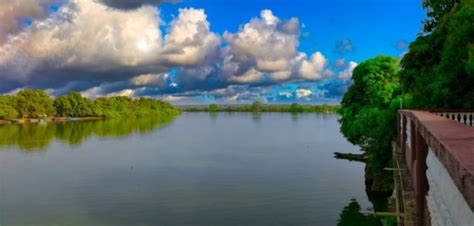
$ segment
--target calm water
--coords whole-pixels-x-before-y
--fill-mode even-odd
[[[167,123],[152,119],[61,123],[52,123],[44,125],[14,125],[0,126],[0,225],[131,225],[336,225],[345,206],[355,207],[352,199],[356,199],[364,212],[371,206],[365,193],[363,164],[333,159],[333,152],[358,152],[358,148],[348,143],[340,134],[336,116],[332,115],[269,113],[254,115],[247,113],[184,113],[173,121]]]

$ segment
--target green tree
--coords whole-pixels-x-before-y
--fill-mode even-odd
[[[219,111],[219,106],[216,104],[211,104],[208,106],[208,110],[211,112],[215,112]]]
[[[289,112],[296,113],[303,112],[304,110],[303,106],[297,103],[292,103],[289,108]]]
[[[443,18],[446,14],[453,10],[461,1],[459,0],[423,0],[422,3],[424,8],[427,9],[427,13],[428,17],[424,22],[424,30],[428,32],[432,31],[438,24]]]
[[[16,107],[15,107],[18,112],[20,117],[25,118],[36,118],[48,116],[54,116],[56,112],[55,108],[53,104],[53,101],[45,91],[39,90],[26,89],[21,91],[16,94]]]
[[[95,115],[109,118],[130,117],[142,117],[146,116],[161,117],[172,117],[180,113],[179,111],[167,102],[162,101],[149,98],[140,98],[137,100],[133,100],[127,97],[100,97],[95,100],[92,104],[92,108]]]
[[[5,95],[0,95],[0,119],[10,120],[13,119],[17,118],[19,114],[15,108],[15,98],[12,96]]]
[[[67,96],[61,96],[57,98],[56,98],[53,103],[56,109],[58,117],[59,116],[64,116],[62,117],[68,116],[72,116],[73,114],[73,109],[69,100]]]
[[[401,90],[399,79],[399,63],[397,58],[385,56],[379,56],[363,62],[354,69],[352,77],[354,83],[349,88],[342,100],[340,111],[341,117],[340,121],[342,134],[352,143],[360,146],[366,153],[368,157],[368,173],[373,174],[374,178],[372,189],[382,191],[390,189],[389,183],[386,183],[383,168],[389,165],[391,158],[391,141],[395,138],[396,114],[399,105]]]
[[[110,118],[129,117],[135,117],[150,116],[164,118],[170,118],[177,115],[181,112],[169,103],[159,100],[148,98],[140,98],[136,100],[126,97],[119,96],[109,97],[100,97],[93,101],[83,96],[77,92],[71,92],[57,98],[53,101],[44,90],[36,90],[26,89],[17,93],[17,96],[0,96],[0,119],[13,119],[18,117],[25,118],[37,118],[56,115],[59,116],[80,117],[97,116]]]
[[[63,116],[82,117],[91,116],[95,115],[93,108],[92,102],[88,99],[84,97],[78,92],[71,92],[66,95],[58,97],[54,102],[54,106],[56,107],[57,113],[58,115]]]
[[[396,59],[388,57],[378,57],[364,62],[357,66],[353,72],[354,83],[345,94],[339,111],[342,116],[340,120],[342,133],[351,143],[360,145],[367,154],[369,174],[374,175],[372,189],[384,183],[377,183],[383,174],[382,168],[390,163],[390,142],[394,139],[396,131],[396,112],[402,101],[404,108],[474,108],[474,55],[474,0],[425,0],[422,5],[428,9],[428,18],[425,22],[425,32],[410,44],[408,53],[404,55],[399,67]]]
[[[420,108],[474,108],[474,90],[471,85],[474,84],[474,25],[474,1],[461,1],[433,0],[431,1],[425,1],[426,6],[434,10],[429,13],[430,19],[436,21],[433,26],[431,32],[417,38],[414,42],[410,44],[409,51],[404,56],[401,62],[402,70],[400,75],[403,86],[404,92],[413,96],[413,107]]]
[[[257,100],[253,102],[251,106],[251,111],[254,112],[259,112],[263,109],[261,109],[262,107],[262,103],[259,101]]]

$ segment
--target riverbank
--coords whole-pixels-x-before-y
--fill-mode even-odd
[[[74,121],[79,121],[98,120],[105,119],[105,117],[50,117],[48,118],[39,118],[41,119],[33,118],[20,119],[4,120],[0,120],[0,125],[15,124],[39,123],[42,122],[55,122]]]
[[[38,122],[52,120],[71,120],[71,121],[96,119],[101,118],[126,118],[155,116],[166,117],[179,114],[179,110],[173,107],[170,103],[156,99],[140,97],[136,99],[120,96],[100,97],[95,99],[91,99],[84,97],[78,92],[71,92],[65,95],[53,98],[49,96],[47,92],[43,90],[39,90],[25,89],[13,95],[0,95],[0,119],[5,121],[1,123],[17,123]],[[68,118],[55,118],[59,116],[64,116]]]

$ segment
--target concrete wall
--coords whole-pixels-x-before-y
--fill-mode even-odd
[[[450,176],[447,170],[434,154],[430,148],[427,158],[427,176],[429,187],[428,194],[426,198],[431,220],[431,224],[434,226],[474,226],[474,214]]]

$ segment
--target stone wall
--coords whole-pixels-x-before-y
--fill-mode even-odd
[[[432,226],[470,226],[474,225],[474,214],[451,178],[447,170],[430,149],[428,153],[427,162],[428,167],[427,171],[427,175],[429,187],[428,194],[426,198]]]

